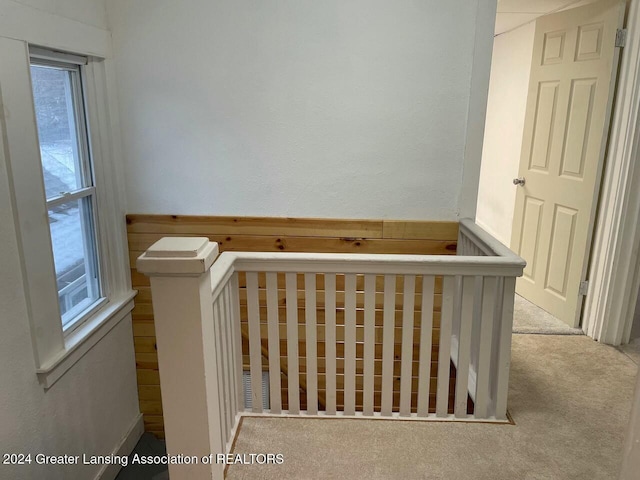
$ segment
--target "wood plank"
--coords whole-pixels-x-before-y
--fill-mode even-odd
[[[156,365],[156,369],[144,369],[138,367],[136,371],[137,381],[138,385],[160,385],[159,372]]]
[[[164,431],[164,423],[162,415],[158,415],[144,414],[143,417],[143,422],[145,426],[145,431],[156,430]]]
[[[131,278],[131,282],[134,289],[136,289],[136,286],[150,286],[150,281],[149,277],[143,274],[138,272],[136,268],[131,268],[130,270]]]
[[[339,235],[355,237],[382,238],[382,220],[377,220],[302,218],[268,217],[197,216],[183,215],[152,215],[130,214],[126,217],[128,233],[168,233],[205,235],[210,234],[225,234],[303,236],[318,237]]]
[[[156,344],[156,337],[134,337],[134,348],[135,352],[140,353],[154,353],[157,351]]]
[[[383,238],[408,239],[456,240],[458,237],[458,222],[442,221],[415,221],[393,220],[383,220]]]
[[[154,345],[155,343],[155,326],[153,320],[141,320],[137,319],[132,322],[133,333],[134,337],[154,337]]]
[[[325,238],[272,236],[274,237],[250,236],[224,236],[208,235],[210,240],[218,243],[221,251],[305,252],[310,253],[354,253],[389,254],[444,255],[450,255],[455,254],[457,241],[433,240],[372,239],[345,237]],[[141,236],[135,233],[129,237],[130,261],[130,266],[135,267],[137,258],[153,243],[166,235],[162,234]]]
[[[135,357],[137,368],[144,369],[156,369],[157,371],[158,366],[157,353],[144,353],[136,352]]]
[[[161,401],[161,393],[159,385],[138,385],[138,396],[140,400]]]
[[[143,400],[139,400],[140,408],[141,413],[146,414],[156,415],[160,415],[163,413],[161,401],[151,400]]]
[[[151,304],[139,303],[135,303],[132,312],[132,317],[137,320],[143,319],[152,320],[153,318],[153,309]]]

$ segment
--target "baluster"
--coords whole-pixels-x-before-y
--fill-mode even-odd
[[[345,325],[344,384],[344,411],[345,415],[355,415],[355,359],[356,337],[356,276],[348,273],[345,277]]]
[[[218,298],[217,304],[219,309],[221,345],[221,350],[220,350],[222,362],[221,367],[222,381],[222,393],[224,409],[224,417],[226,428],[225,438],[228,439],[232,426],[232,422],[230,418],[231,414],[231,402],[229,396],[231,388],[231,376],[229,372],[230,367],[228,359],[228,351],[229,345],[227,333],[227,326],[228,320],[226,314],[225,289],[223,289]]]
[[[305,281],[305,311],[306,333],[306,349],[307,393],[307,410],[308,414],[317,414],[318,410],[318,395],[317,372],[317,330],[316,307],[316,274],[312,273],[308,273],[304,275]]]
[[[234,349],[234,357],[233,361],[236,380],[236,401],[237,399],[236,409],[240,412],[245,410],[244,398],[243,375],[242,338],[240,309],[238,273],[236,271],[231,278],[231,301],[232,315],[230,319],[232,326]]]
[[[223,293],[225,297],[224,303],[225,307],[224,315],[227,334],[227,340],[225,350],[227,361],[229,380],[228,392],[229,408],[228,416],[232,426],[235,422],[235,416],[237,412],[237,389],[236,380],[237,382],[235,363],[235,346],[233,328],[232,302],[231,283],[227,283]]]
[[[326,391],[325,395],[326,405],[326,413],[329,415],[335,415],[336,411],[336,274],[324,274],[325,296],[325,361],[326,368],[325,379]]]
[[[410,416],[411,410],[412,374],[413,346],[414,313],[415,301],[415,275],[405,275],[404,280],[403,305],[402,339],[401,368],[400,403],[400,416]]]
[[[381,397],[381,414],[384,416],[391,416],[393,405],[393,374],[394,352],[395,320],[395,307],[396,275],[384,275],[383,330],[382,376]]]
[[[438,361],[437,391],[436,394],[436,416],[443,417],[447,416],[448,412],[449,380],[450,372],[451,340],[454,306],[454,301],[456,297],[456,278],[452,276],[445,276],[443,280],[442,311],[440,326],[440,331]]]
[[[228,426],[226,420],[226,408],[224,400],[224,388],[222,349],[224,348],[221,336],[221,323],[222,321],[219,306],[219,298],[213,304],[213,318],[215,341],[216,359],[217,365],[216,374],[218,381],[218,386],[217,393],[219,405],[220,436],[222,445],[226,445],[226,441],[228,437]]]
[[[499,355],[497,377],[496,410],[495,413],[496,419],[503,420],[507,418],[506,413],[508,390],[508,384],[511,354],[512,327],[513,321],[513,313],[515,289],[515,277],[505,277],[503,280],[503,289],[499,341]]]
[[[369,274],[364,277],[364,357],[363,380],[363,411],[365,416],[373,416],[374,408],[374,369],[375,347],[375,299],[376,275]]]
[[[462,300],[460,320],[460,328],[458,340],[458,349],[455,400],[455,407],[454,411],[457,418],[463,418],[467,416],[468,394],[471,336],[473,320],[474,292],[475,288],[475,277],[469,276],[464,276],[462,282]]]
[[[254,272],[246,272],[247,288],[247,300],[248,318],[249,340],[250,366],[252,397],[252,411],[256,413],[262,413],[263,409],[262,392],[262,358],[260,334],[259,302],[258,291],[258,275]]]
[[[286,310],[287,332],[288,386],[288,393],[289,413],[296,414],[300,413],[299,380],[299,362],[298,339],[297,277],[295,273],[285,273],[286,291]]]
[[[417,414],[420,418],[428,416],[429,412],[430,381],[433,319],[434,301],[434,277],[430,276],[424,276],[423,279],[421,321],[420,341],[419,372],[418,403]]]
[[[266,273],[267,305],[268,339],[269,365],[270,391],[270,409],[271,413],[281,414],[282,410],[281,389],[280,343],[279,330],[278,300],[277,283],[277,273],[273,272]]]
[[[479,344],[479,352],[477,370],[476,391],[474,411],[475,418],[487,418],[488,416],[490,369],[491,365],[491,355],[493,331],[494,315],[496,303],[496,277],[484,277],[483,281],[482,296],[482,308]]]

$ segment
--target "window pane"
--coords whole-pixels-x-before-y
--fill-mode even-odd
[[[90,196],[58,205],[49,209],[49,218],[60,306],[62,317],[63,328],[67,327],[81,312],[89,307],[100,297],[98,277],[98,272],[92,210],[92,198]]]
[[[75,85],[78,85],[78,71],[37,65],[32,65],[31,70],[34,99],[45,185],[46,197],[50,198],[58,196],[64,192],[71,192],[85,186],[89,186],[83,179],[83,173],[81,155],[82,149],[78,137],[76,110],[74,103]]]

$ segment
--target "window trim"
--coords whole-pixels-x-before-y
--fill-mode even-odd
[[[68,192],[63,192],[59,195],[49,198],[45,195],[47,211],[61,204],[90,197],[92,232],[92,243],[91,248],[96,261],[93,268],[98,279],[98,295],[95,300],[82,308],[78,308],[76,315],[70,316],[59,307],[60,318],[64,337],[68,336],[96,313],[107,302],[103,262],[104,241],[99,234],[99,222],[100,216],[98,204],[94,163],[88,117],[86,87],[86,72],[85,67],[88,63],[87,57],[29,46],[30,66],[56,69],[71,72],[71,93],[73,104],[75,133],[78,151],[81,183],[80,187]],[[86,240],[84,233],[82,240]]]
[[[3,59],[3,67],[0,71],[0,98],[5,110],[11,112],[10,116],[0,116],[0,154],[5,156],[20,258],[23,286],[34,355],[35,371],[41,384],[45,389],[49,388],[120,321],[130,318],[135,291],[131,290],[126,235],[122,165],[120,155],[116,99],[108,94],[116,84],[109,59],[87,55],[83,88],[96,191],[94,199],[100,215],[96,220],[96,237],[102,251],[102,269],[104,304],[81,325],[67,335],[63,334],[58,307],[58,296],[51,244],[30,73],[30,47],[26,40],[9,38],[0,35],[0,55]]]

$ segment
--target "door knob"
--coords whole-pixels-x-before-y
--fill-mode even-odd
[[[525,178],[523,177],[519,178],[517,178],[513,179],[513,184],[519,186],[524,186],[525,184]]]

